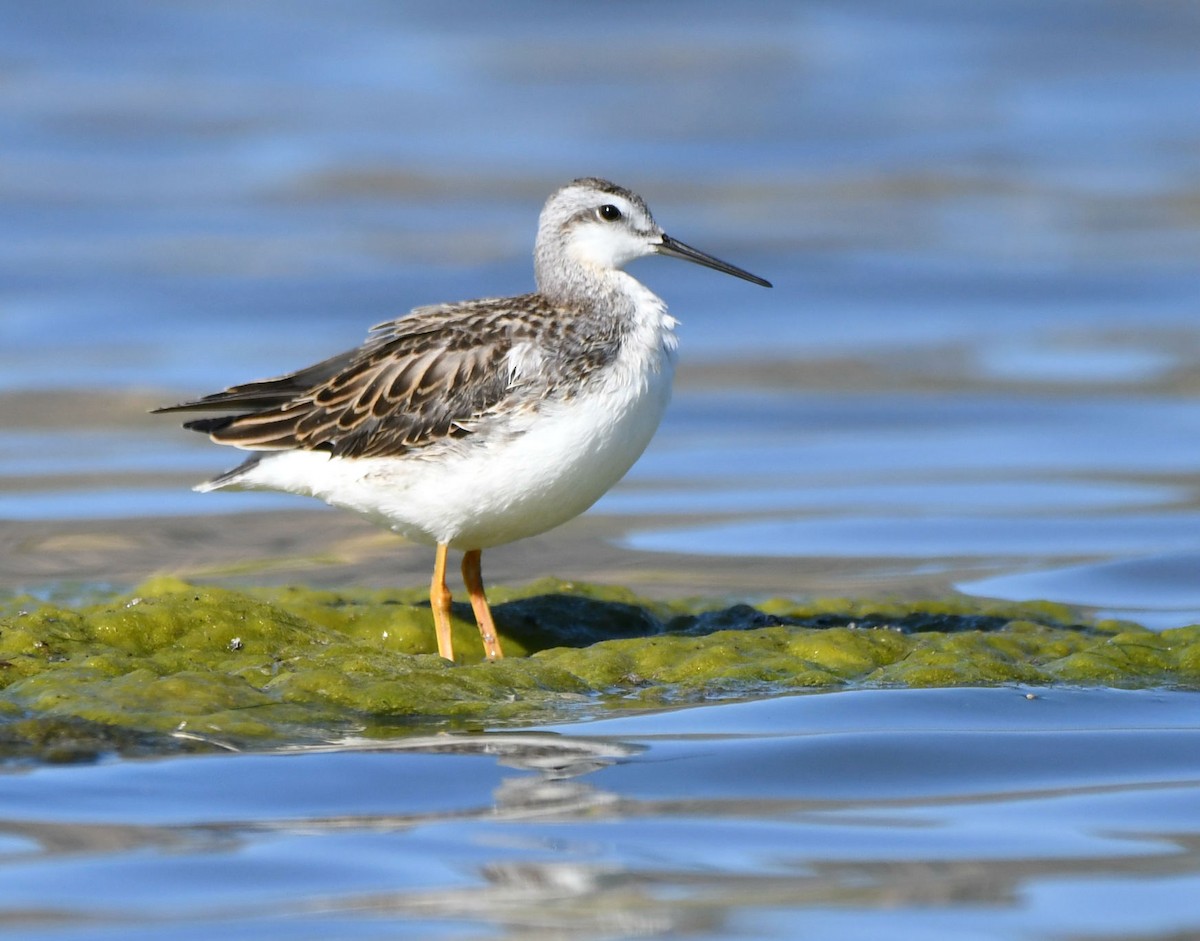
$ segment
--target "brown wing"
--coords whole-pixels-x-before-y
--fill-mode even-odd
[[[416,309],[410,316],[376,327],[363,347],[284,377],[247,384],[163,411],[245,409],[248,405],[253,411],[187,422],[184,426],[210,435],[214,441],[250,450],[327,450],[338,456],[357,457],[404,454],[441,439],[462,437],[470,433],[475,422],[497,406],[512,390],[507,358],[513,342],[511,330],[513,308],[540,302],[533,296]]]

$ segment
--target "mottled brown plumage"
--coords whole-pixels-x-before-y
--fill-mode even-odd
[[[156,411],[232,411],[236,414],[190,421],[184,427],[210,435],[216,442],[254,451],[325,450],[338,457],[398,456],[472,434],[482,421],[500,409],[536,407],[540,400],[569,396],[589,372],[606,364],[618,353],[620,331],[611,323],[570,314],[537,294],[417,308],[405,317],[373,327],[364,346],[283,377],[240,385],[195,401],[163,408]],[[540,371],[535,381],[514,371],[508,359],[514,346],[525,343],[536,349]],[[536,398],[525,394],[532,383],[539,389]]]

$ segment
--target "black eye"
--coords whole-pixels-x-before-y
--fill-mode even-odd
[[[598,208],[599,216],[606,221],[614,221],[619,220],[622,216],[620,209],[614,205],[610,204],[605,204]]]

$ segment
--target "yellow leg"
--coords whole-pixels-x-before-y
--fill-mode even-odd
[[[465,584],[469,593],[472,606],[481,635],[485,654],[489,660],[501,659],[503,655],[486,596],[481,573],[481,550],[475,549],[464,553],[462,564],[462,571]]]
[[[454,661],[451,627],[451,594],[446,584],[445,576],[448,545],[439,543],[436,549],[435,564],[430,591],[430,601],[434,620],[439,656]]]

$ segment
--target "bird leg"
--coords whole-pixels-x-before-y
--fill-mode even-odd
[[[485,654],[489,660],[501,659],[503,655],[490,609],[486,596],[481,573],[481,550],[473,549],[464,553],[462,564],[463,579],[469,593],[472,606],[481,635]]]
[[[440,542],[436,547],[435,562],[430,591],[430,601],[434,620],[439,656],[454,661],[451,627],[451,593],[446,584],[445,575],[448,545]]]

